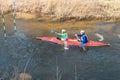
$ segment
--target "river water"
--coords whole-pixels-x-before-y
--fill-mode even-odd
[[[119,73],[120,75],[120,23],[118,22],[98,21],[78,21],[72,20],[64,22],[52,22],[38,21],[37,19],[25,20],[27,19],[18,18],[16,19],[17,25],[17,32],[15,33],[13,28],[13,18],[10,16],[5,16],[6,27],[7,31],[7,38],[6,40],[3,36],[3,32],[2,21],[0,18],[0,71],[0,78],[2,78],[5,80],[9,80],[15,78],[15,76],[19,77],[21,73],[28,74],[29,74],[30,79],[27,80],[59,80],[71,80],[119,80],[120,78]],[[70,50],[64,50],[62,45],[59,45],[52,43],[44,41],[36,40],[35,37],[38,36],[44,36],[48,37],[51,36],[55,36],[54,34],[50,34],[50,30],[53,29],[56,31],[60,31],[63,27],[64,28],[68,31],[69,37],[74,37],[74,35],[70,32],[74,29],[77,33],[82,29],[86,30],[87,36],[88,34],[89,39],[97,41],[100,39],[94,34],[97,33],[103,35],[104,39],[102,42],[109,43],[110,45],[111,46],[103,47],[89,47],[87,52],[83,52],[79,47],[74,46],[70,46]]]

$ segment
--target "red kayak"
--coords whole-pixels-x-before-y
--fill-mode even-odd
[[[36,39],[41,40],[47,41],[59,44],[64,44],[64,42],[60,40],[59,40],[55,37],[36,37]],[[85,46],[109,46],[111,44],[105,44],[107,43],[100,42],[89,40],[90,41],[86,43]],[[80,42],[77,42],[79,41],[75,38],[69,38],[67,41],[68,45],[80,46]]]

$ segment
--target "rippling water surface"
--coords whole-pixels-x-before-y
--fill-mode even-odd
[[[9,80],[12,78],[14,78],[22,73],[26,73],[30,75],[32,78],[32,80],[57,80],[58,77],[62,80],[75,80],[75,77],[77,77],[77,80],[119,80],[120,78],[119,73],[120,75],[120,39],[118,35],[120,34],[120,23],[116,22],[109,22],[103,21],[99,22],[95,21],[80,21],[82,22],[69,21],[60,23],[56,22],[51,22],[53,23],[47,22],[41,22],[34,19],[31,20],[17,19],[17,32],[15,33],[14,34],[12,17],[8,16],[7,15],[5,20],[6,22],[7,36],[7,40],[3,37],[3,33],[2,22],[0,19],[0,77]],[[38,36],[47,36],[47,37],[51,36],[55,36],[54,34],[50,34],[50,30],[53,29],[56,31],[60,31],[63,27],[64,28],[68,31],[69,37],[74,37],[74,36],[71,32],[73,29],[77,32],[82,29],[85,29],[87,34],[88,34],[89,39],[93,40],[98,41],[99,38],[95,36],[96,32],[101,34],[105,37],[104,38],[103,42],[111,44],[109,47],[89,47],[87,52],[83,52],[79,47],[71,46],[70,45],[70,49],[66,51],[64,50],[62,45],[59,45],[52,43],[44,41],[36,40],[35,37]],[[59,76],[56,75],[58,74]]]

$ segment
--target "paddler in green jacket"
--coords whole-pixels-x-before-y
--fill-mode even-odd
[[[68,37],[68,35],[65,29],[63,29],[62,28],[61,33],[57,33],[56,31],[57,36],[57,40],[58,39],[64,42],[64,49],[67,50],[69,49],[67,41]]]
[[[68,35],[65,29],[63,29],[62,28],[61,33],[57,33],[56,31],[57,37],[57,39],[64,41],[66,41],[68,39]]]

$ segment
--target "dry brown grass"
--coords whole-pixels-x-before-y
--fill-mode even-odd
[[[32,13],[36,12],[40,14],[42,13],[43,14],[50,15],[50,16],[58,19],[63,18],[67,18],[69,17],[81,19],[96,18],[110,18],[115,19],[120,17],[120,0],[16,0],[16,6],[15,10],[18,12],[25,12],[30,13],[28,12]],[[4,10],[6,11],[10,11],[10,7],[11,3],[12,0],[2,0],[5,2],[2,2],[4,6]]]
[[[29,74],[25,73],[21,73],[20,75],[19,73],[18,80],[32,80],[32,76]]]

